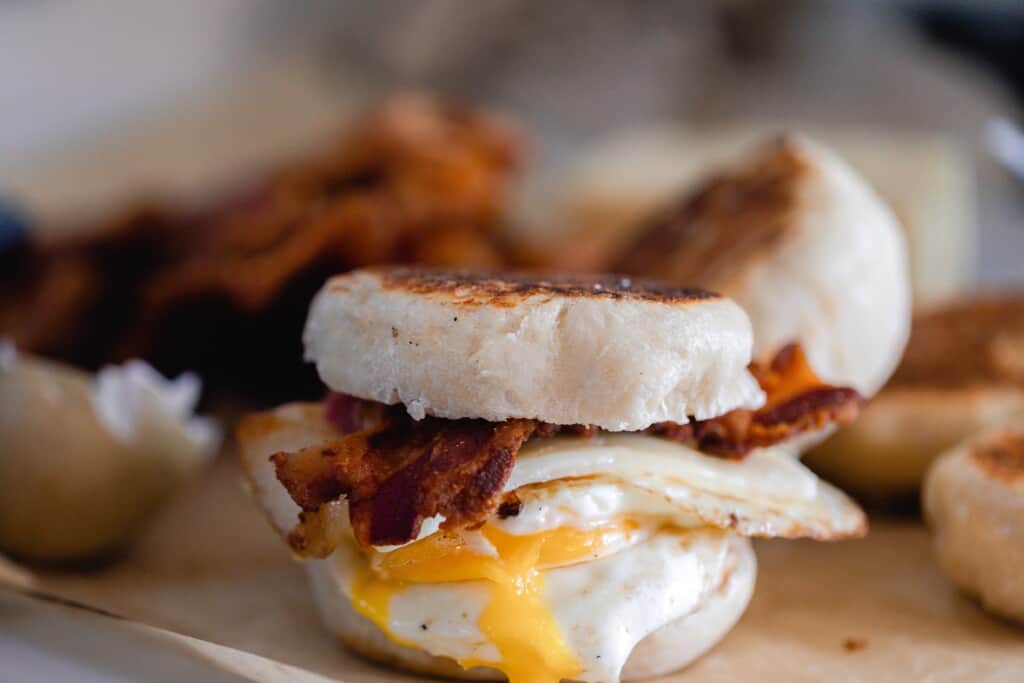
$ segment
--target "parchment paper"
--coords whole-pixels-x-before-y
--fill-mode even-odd
[[[918,522],[876,520],[867,539],[833,544],[778,540],[757,542],[760,569],[756,593],[748,612],[722,643],[692,667],[663,680],[707,683],[723,681],[933,681],[1024,681],[1024,630],[989,616],[968,599],[958,594],[936,569],[927,533]],[[33,589],[97,607],[132,620],[269,659],[246,661],[245,676],[257,681],[283,680],[271,662],[279,662],[351,683],[418,680],[372,665],[345,651],[320,625],[301,570],[243,490],[235,459],[226,453],[206,477],[187,490],[155,521],[141,540],[113,565],[88,573],[36,572]],[[220,668],[226,664],[205,651],[202,658]]]

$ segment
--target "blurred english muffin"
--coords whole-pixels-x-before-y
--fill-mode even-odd
[[[926,516],[934,533],[936,550],[942,570],[964,591],[979,598],[986,610],[1024,623],[1024,504],[1024,425],[990,431],[944,454],[929,471],[924,482],[923,500]]]
[[[808,463],[826,477],[865,499],[889,500],[913,495],[919,488],[926,469],[939,454],[980,431],[1024,419],[1024,294],[1003,294],[963,299],[915,316],[905,356],[886,388],[866,406],[856,423],[840,431],[808,456]]]
[[[895,217],[868,184],[831,150],[802,136],[781,136],[757,148],[744,160],[653,217],[611,270],[677,283],[689,283],[723,293],[738,303],[750,316],[754,331],[754,360],[768,359],[787,343],[801,343],[816,374],[827,382],[852,385],[867,397],[873,395],[891,375],[906,342],[910,316],[910,291],[905,240]]]

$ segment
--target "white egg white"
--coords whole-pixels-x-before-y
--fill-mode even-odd
[[[707,530],[663,530],[604,558],[544,572],[544,598],[568,645],[582,667],[579,680],[617,682],[636,645],[669,624],[685,627],[685,618],[722,603],[728,609],[722,620],[696,623],[683,642],[691,650],[690,659],[699,655],[733,625],[748,601],[753,585],[754,559],[748,541],[730,533]],[[433,655],[461,659],[501,661],[500,653],[477,626],[490,595],[485,581],[467,582],[411,585],[391,596],[388,626],[392,636]],[[353,544],[343,544],[330,558],[307,562],[307,569],[325,619],[340,631],[354,628],[351,624],[338,624],[338,604],[349,604],[354,575],[365,559]],[[661,654],[672,656],[672,668],[678,667],[678,652]],[[657,666],[657,659],[647,658],[640,666]],[[341,619],[363,619],[345,611]]]
[[[558,437],[529,444],[521,451],[505,491],[514,492],[523,505],[518,515],[494,521],[509,533],[528,534],[561,526],[586,527],[625,517],[657,520],[683,527],[710,526],[732,529],[745,536],[836,538],[858,534],[865,523],[863,513],[851,500],[808,470],[784,448],[757,449],[740,461],[705,455],[678,443],[646,435],[617,433],[586,437]]]

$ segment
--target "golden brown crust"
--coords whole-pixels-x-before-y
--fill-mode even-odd
[[[538,296],[641,301],[676,305],[719,298],[716,294],[695,288],[680,287],[618,275],[559,275],[504,273],[495,273],[484,271],[393,267],[369,269],[380,278],[383,289],[426,295],[439,294],[448,297],[455,306],[513,306],[526,299]],[[338,282],[335,286],[345,288],[344,283]]]
[[[901,364],[887,386],[897,388],[931,387],[948,389],[984,386],[1024,388],[1024,293],[984,296],[962,300],[916,316],[913,322],[910,339]]]
[[[974,444],[970,452],[971,457],[977,465],[993,478],[1009,483],[1024,482],[1024,430],[1002,432]]]
[[[794,218],[799,208],[799,189],[811,166],[793,141],[783,137],[768,145],[754,165],[741,171],[715,177],[680,204],[671,207],[654,217],[633,243],[624,250],[622,258],[612,266],[614,270],[672,282],[705,283],[718,287],[747,271],[751,264],[782,242],[795,223]]]

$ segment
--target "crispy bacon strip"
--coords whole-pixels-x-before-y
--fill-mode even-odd
[[[443,529],[467,528],[481,523],[494,513],[520,447],[538,430],[538,423],[531,420],[511,420],[497,424],[479,420],[446,420],[431,418],[415,422],[400,408],[386,410],[376,426],[346,435],[335,442],[289,454],[279,452],[271,457],[279,479],[303,511],[300,525],[288,538],[299,554],[327,555],[333,544],[319,542],[329,521],[323,516],[331,513],[326,504],[343,497],[348,499],[350,520],[356,539],[363,545],[401,544],[417,537],[423,520],[436,515],[444,516]]]
[[[752,364],[750,370],[766,394],[766,404],[757,410],[734,410],[720,417],[681,425],[669,422],[656,425],[650,429],[653,433],[691,446],[702,452],[730,458],[742,458],[753,449],[773,445],[810,431],[818,430],[830,424],[847,424],[857,417],[864,400],[855,389],[847,387],[835,387],[822,383],[811,368],[800,345],[790,344],[778,352],[768,366]]]
[[[271,456],[278,478],[302,510],[299,524],[288,537],[292,548],[301,555],[323,557],[331,554],[344,532],[342,499],[347,499],[349,519],[356,539],[363,546],[401,544],[416,538],[425,519],[442,514],[442,528],[452,530],[477,527],[499,511],[503,490],[522,446],[529,438],[546,438],[562,432],[587,437],[600,431],[591,426],[559,426],[520,418],[496,424],[480,420],[411,419],[402,406],[390,406],[332,393],[325,403],[326,416],[344,436],[335,441],[293,453],[278,453]],[[648,431],[694,447],[702,452],[739,459],[755,448],[771,445],[834,422],[842,424],[854,419],[863,401],[854,389],[826,386],[815,376],[798,345],[784,348],[768,366],[751,366],[751,371],[767,394],[766,405],[758,410],[736,410],[717,418],[685,424],[661,423]],[[501,506],[500,514],[511,516],[519,512],[514,497]]]

